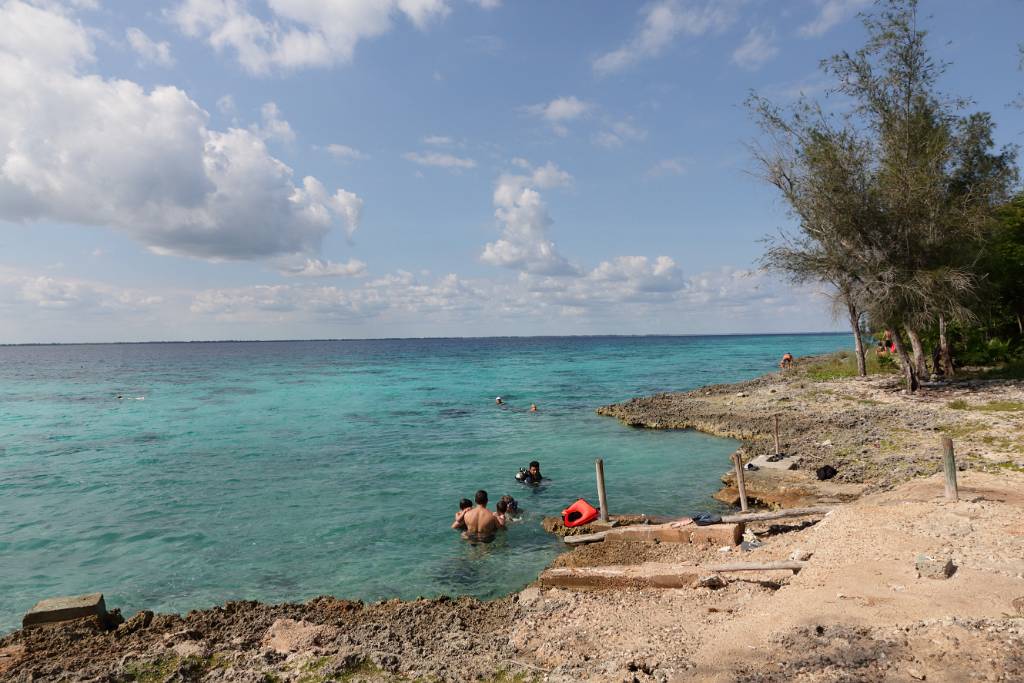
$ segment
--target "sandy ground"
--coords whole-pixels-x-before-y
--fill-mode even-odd
[[[724,588],[573,591],[532,587],[502,600],[445,599],[365,604],[327,598],[287,606],[237,602],[183,616],[138,614],[112,632],[85,621],[9,634],[0,639],[0,680],[185,681],[617,681],[909,681],[1024,681],[1024,474],[1018,470],[1024,410],[970,410],[997,401],[1021,401],[1021,384],[966,384],[930,388],[918,398],[903,396],[890,378],[810,383],[796,375],[643,400],[604,410],[636,425],[691,426],[742,437],[747,458],[765,451],[773,412],[784,413],[783,449],[801,463],[796,470],[774,470],[759,488],[765,502],[842,501],[825,518],[750,525],[750,532],[764,544],[750,552],[669,544],[602,543],[578,548],[555,560],[560,566],[787,559],[796,552],[810,556],[803,571],[724,574]],[[937,444],[942,433],[953,434],[965,471],[960,473],[960,502],[944,502]],[[917,575],[917,556],[952,561],[956,571],[947,579]],[[827,462],[840,470],[835,482],[817,482],[812,468]],[[948,406],[957,398],[966,401],[967,410]]]

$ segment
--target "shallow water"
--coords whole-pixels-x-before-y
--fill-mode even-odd
[[[611,511],[673,514],[717,507],[712,498],[735,442],[696,433],[636,430],[594,414],[595,406],[645,394],[749,378],[770,370],[785,350],[801,356],[851,346],[848,335],[404,340],[0,347],[0,632],[16,627],[22,614],[40,597],[103,591],[111,608],[179,611],[210,606],[229,599],[300,600],[323,593],[366,600],[447,593],[493,597],[525,586],[559,550],[560,545],[540,530],[539,517],[556,513],[581,495],[596,503],[593,458],[604,457]],[[448,528],[458,500],[483,487],[496,499],[507,492],[519,499],[526,516],[491,546],[469,546]],[[539,459],[549,482],[538,490],[521,487],[512,475],[531,459]],[[503,395],[510,407],[496,408],[494,396]],[[539,403],[540,413],[527,413],[530,402]]]

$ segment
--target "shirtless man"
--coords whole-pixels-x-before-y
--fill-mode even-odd
[[[494,540],[496,530],[505,527],[495,514],[487,509],[488,497],[486,490],[478,490],[475,495],[475,501],[477,506],[465,513],[463,518],[466,528],[462,535],[471,542],[490,542]]]

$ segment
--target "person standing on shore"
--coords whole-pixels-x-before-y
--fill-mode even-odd
[[[488,495],[485,490],[478,490],[475,495],[476,506],[462,516],[467,529],[462,534],[464,538],[472,543],[479,542],[488,543],[494,540],[496,531],[503,526],[496,515],[487,509]]]

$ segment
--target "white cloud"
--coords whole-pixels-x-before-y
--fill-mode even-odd
[[[161,297],[135,289],[126,289],[88,280],[35,275],[24,271],[0,267],[0,306],[22,306],[28,316],[33,311],[73,311],[77,314],[92,313],[108,314],[115,313],[125,315],[152,309],[158,306],[165,300]]]
[[[753,71],[760,68],[778,54],[779,49],[775,43],[775,34],[773,30],[763,30],[755,27],[750,30],[744,40],[732,54],[732,62],[742,68]]]
[[[369,155],[366,154],[357,149],[346,145],[333,143],[326,146],[326,148],[329,153],[336,158],[343,160],[350,161],[364,160],[369,159]]]
[[[656,57],[666,50],[679,34],[696,37],[709,33],[720,32],[736,21],[738,8],[743,0],[710,0],[687,2],[680,0],[660,0],[645,7],[642,25],[634,37],[621,47],[598,57],[593,63],[593,70],[599,75],[607,75],[622,71],[645,59]]]
[[[515,174],[503,174],[497,181],[493,196],[495,215],[502,229],[501,238],[486,245],[480,259],[489,264],[544,275],[570,275],[578,273],[578,269],[561,256],[547,234],[552,222],[538,190],[568,185],[573,177],[549,161],[543,166],[532,170],[529,175]]]
[[[227,116],[233,116],[236,112],[236,105],[233,97],[229,94],[225,94],[217,100],[216,105],[218,111]]]
[[[820,37],[837,25],[856,14],[859,10],[871,4],[871,0],[815,0],[820,7],[818,15],[811,21],[801,26],[797,31],[801,36],[809,38]]]
[[[647,131],[634,125],[630,118],[620,121],[612,122],[603,130],[596,133],[594,137],[595,144],[610,149],[620,148],[628,142],[639,142],[645,140],[647,136]]]
[[[524,111],[534,116],[541,118],[551,125],[556,134],[563,136],[569,131],[565,123],[583,117],[593,109],[593,105],[574,96],[556,98],[548,102],[531,105],[524,107]]]
[[[126,36],[130,45],[139,57],[142,63],[149,63],[164,67],[173,66],[175,62],[170,50],[170,45],[167,41],[156,42],[149,38],[141,29],[133,27],[126,30]]]
[[[669,175],[681,175],[687,171],[687,162],[680,158],[670,158],[661,160],[652,166],[646,173],[647,177],[654,178]]]
[[[357,228],[362,200],[341,188],[331,193],[313,176],[296,179],[292,169],[269,154],[261,137],[245,129],[210,130],[207,113],[177,87],[163,86],[148,90],[128,80],[111,80],[80,72],[93,55],[88,30],[67,16],[14,0],[0,6],[0,25],[19,29],[0,31],[0,219],[19,222],[46,220],[111,227],[157,251],[213,259],[256,259],[287,254],[316,254],[326,233],[341,224],[349,235]],[[275,122],[275,135],[285,134]]]
[[[446,136],[433,135],[423,138],[423,143],[427,145],[436,146],[448,146],[454,143],[452,138]]]
[[[495,9],[501,6],[503,0],[472,0],[470,1],[484,9]]]
[[[252,132],[265,140],[275,140],[288,143],[293,142],[296,136],[289,123],[281,117],[281,113],[276,103],[271,101],[262,105],[261,110],[262,125],[251,127]]]
[[[351,259],[345,263],[339,263],[327,260],[307,258],[304,262],[284,265],[281,269],[281,273],[287,276],[304,277],[360,277],[366,275],[367,267],[365,263],[356,259]]]
[[[477,165],[474,159],[456,157],[450,154],[433,152],[424,153],[410,152],[403,155],[404,158],[416,164],[423,166],[432,166],[446,168],[454,170],[461,170],[474,168]]]
[[[266,74],[276,69],[289,70],[310,67],[324,67],[351,62],[357,44],[362,40],[382,35],[391,29],[394,15],[404,16],[420,30],[426,29],[433,20],[444,18],[450,10],[445,0],[266,0],[266,21],[249,11],[248,4],[239,0],[183,0],[169,14],[187,36],[204,39],[217,51],[232,50],[243,68],[254,74]]]

